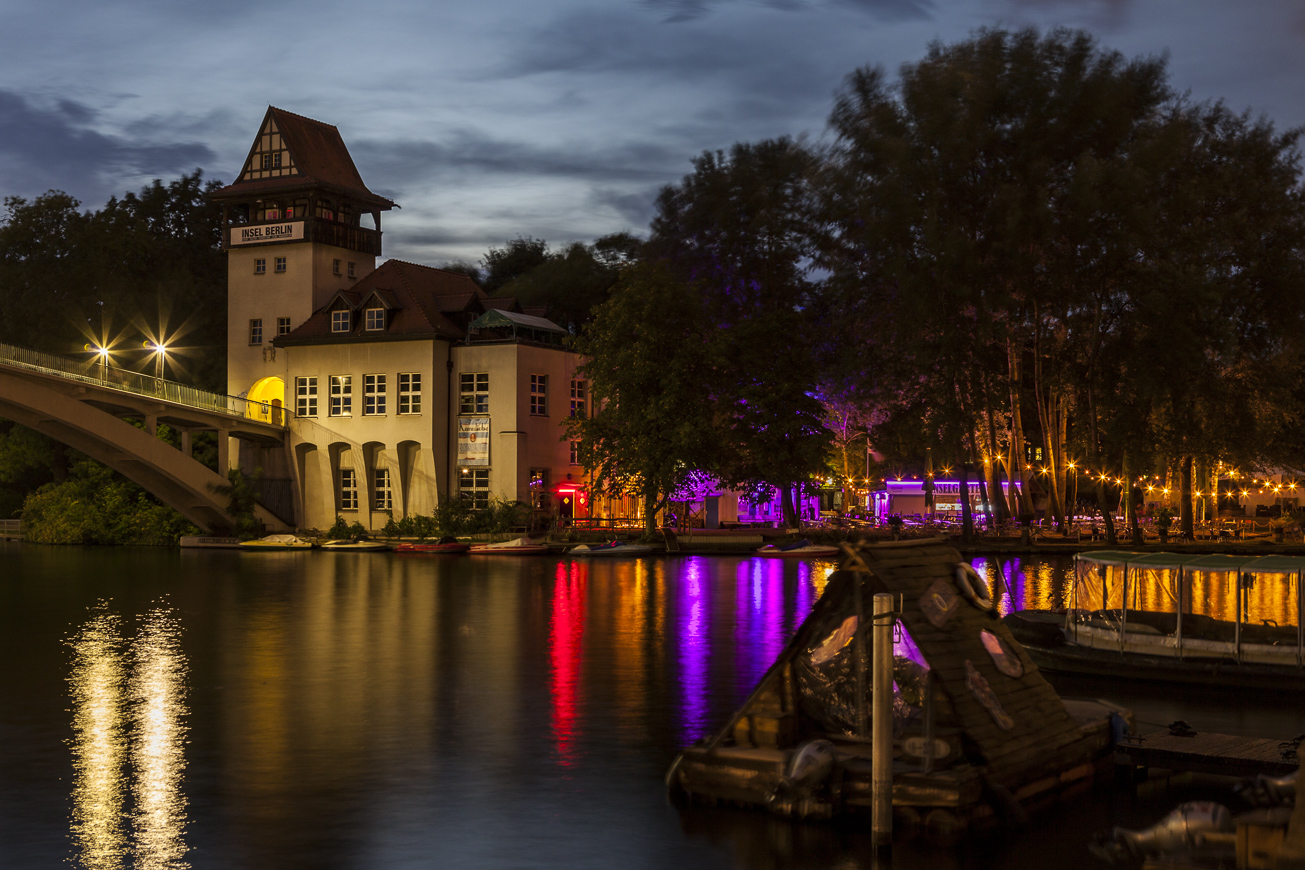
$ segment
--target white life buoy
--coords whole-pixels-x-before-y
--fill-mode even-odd
[[[955,582],[961,593],[970,603],[980,610],[987,611],[993,609],[994,603],[988,589],[988,585],[971,564],[964,562],[958,562],[954,571]]]

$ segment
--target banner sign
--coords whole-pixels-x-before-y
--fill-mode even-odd
[[[247,244],[280,241],[295,241],[304,239],[304,221],[298,221],[289,223],[267,224],[250,226],[234,225],[230,227],[230,245],[234,246]]]
[[[489,466],[490,417],[458,417],[457,462],[459,467],[474,466]]]

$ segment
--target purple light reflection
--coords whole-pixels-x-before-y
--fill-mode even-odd
[[[682,743],[686,745],[695,741],[704,734],[706,726],[708,672],[710,649],[708,602],[708,584],[704,576],[704,561],[700,558],[691,557],[685,560],[680,580],[675,610],[676,636],[679,640],[678,654],[681,700],[677,725]]]
[[[735,661],[737,679],[740,689],[746,692],[756,685],[782,649],[787,636],[784,623],[784,566],[777,560],[751,559],[740,563],[736,570]]]

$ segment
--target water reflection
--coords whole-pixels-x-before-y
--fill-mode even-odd
[[[580,683],[587,589],[588,566],[578,561],[557,563],[552,605],[552,626],[550,636],[553,705],[552,726],[559,762],[568,768],[576,762],[575,747],[578,687]]]
[[[71,743],[74,773],[71,830],[81,865],[96,870],[124,867],[130,856],[135,867],[162,870],[185,867],[186,798],[181,787],[184,768],[187,665],[179,644],[179,625],[168,608],[157,608],[147,614],[133,638],[127,639],[122,620],[102,601],[68,643],[73,652],[69,679],[73,732]]]

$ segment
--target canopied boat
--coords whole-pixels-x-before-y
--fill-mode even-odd
[[[458,542],[456,538],[451,536],[446,536],[435,542],[402,542],[395,546],[395,552],[399,553],[420,554],[446,554],[453,555],[466,553],[471,545],[466,543]]]
[[[549,552],[549,548],[546,544],[538,543],[527,537],[522,537],[509,541],[497,543],[472,545],[468,552],[472,555],[510,555],[514,556],[533,555],[541,555]]]
[[[1199,684],[1210,687],[1305,691],[1305,633],[1302,626],[1301,579],[1305,558],[1284,556],[1245,556],[1099,551],[1077,555],[1070,599],[1064,611],[1017,611],[1005,620],[1041,669],[1122,678]]]
[[[239,546],[243,549],[265,551],[294,550],[312,549],[314,544],[291,534],[272,534],[259,539],[240,542]]]
[[[578,557],[633,557],[651,554],[654,549],[651,545],[641,544],[633,544],[614,540],[606,543],[592,545],[582,544],[567,551],[567,555]]]

